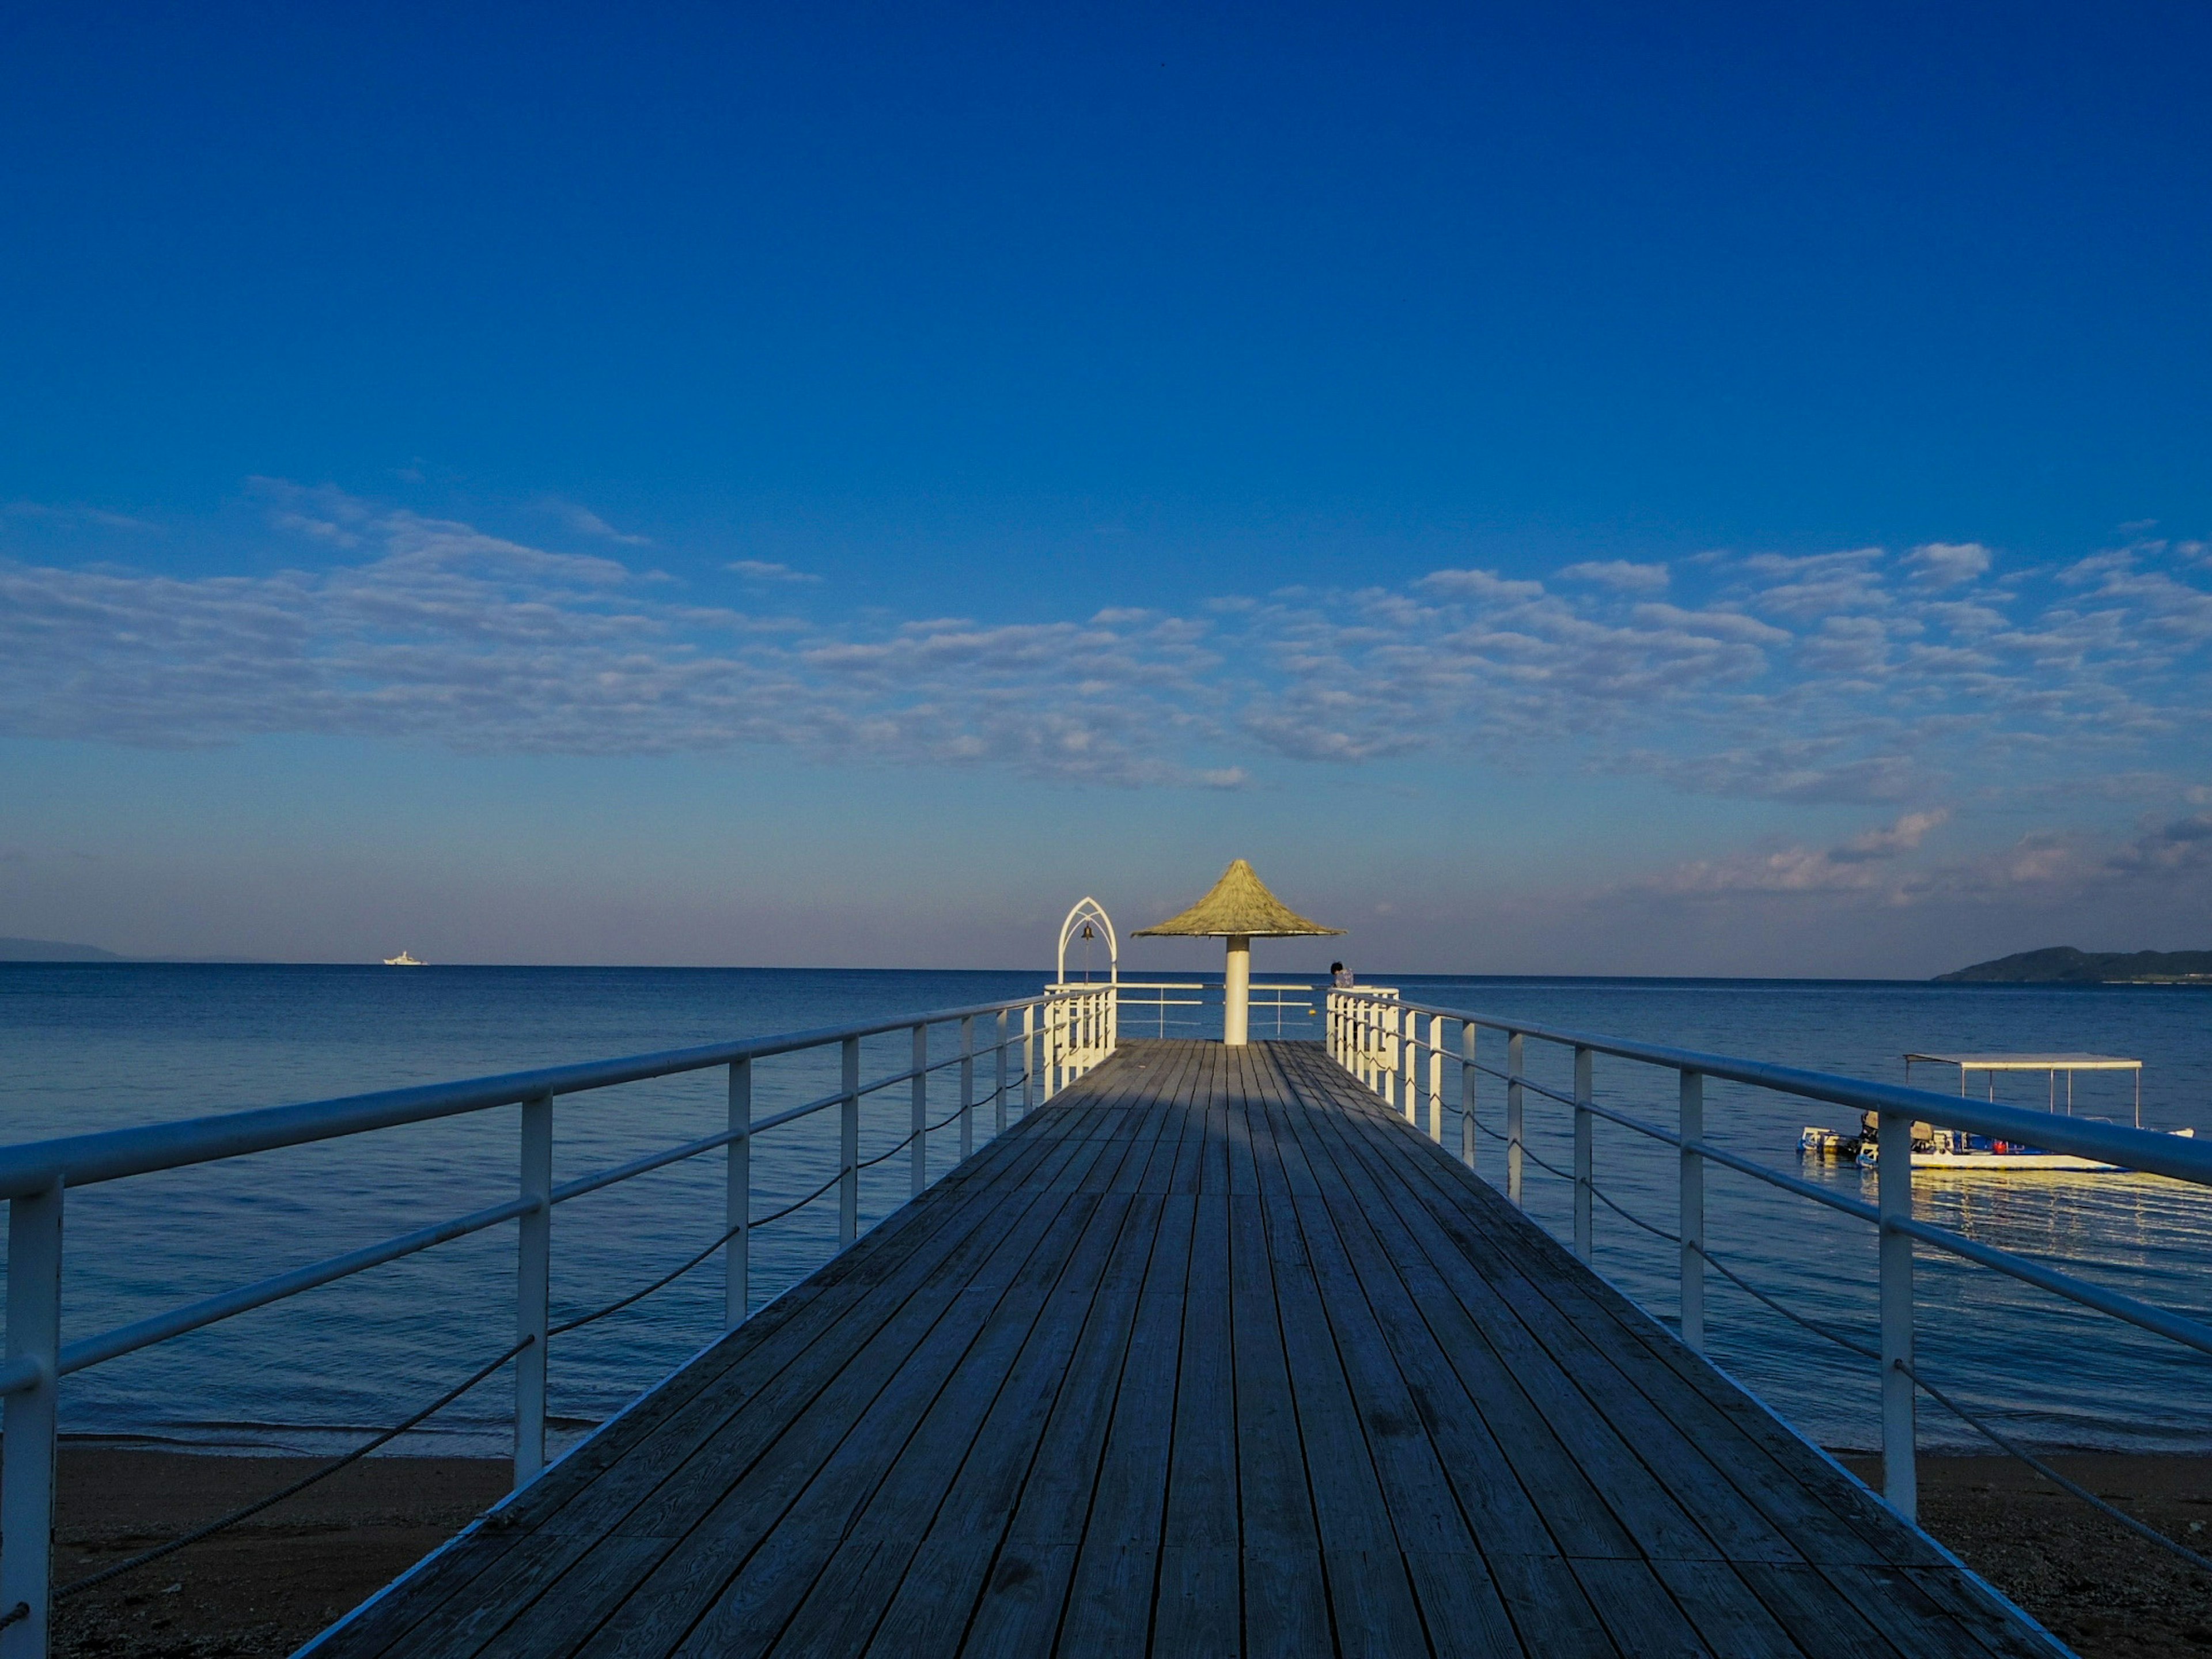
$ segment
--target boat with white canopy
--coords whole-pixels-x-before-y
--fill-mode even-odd
[[[2047,1079],[2047,1108],[2053,1115],[2074,1115],[2075,1104],[2075,1078],[2080,1072],[2133,1073],[2133,1123],[2141,1128],[2141,1059],[2080,1052],[1940,1053],[1915,1051],[1904,1055],[1908,1084],[1915,1064],[1956,1067],[1960,1095],[1967,1095],[1972,1077],[1984,1079],[1988,1099],[1995,1103],[1999,1073],[2043,1073]],[[1912,1164],[1916,1167],[2007,1174],[2034,1171],[2114,1172],[2123,1166],[2029,1145],[1917,1122],[1913,1127]],[[1801,1132],[1800,1151],[1807,1155],[1852,1157],[1862,1168],[1876,1168],[1879,1156],[1873,1115],[1869,1114],[1857,1136],[1820,1126],[1808,1126]],[[2193,1137],[2193,1128],[2172,1132]]]

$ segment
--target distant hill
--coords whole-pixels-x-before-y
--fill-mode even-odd
[[[111,962],[125,960],[118,954],[86,945],[32,939],[0,936],[0,962]]]
[[[1936,976],[1937,982],[2039,983],[2058,984],[2212,982],[2212,951],[2180,951],[2089,952],[2062,945],[2015,954]]]

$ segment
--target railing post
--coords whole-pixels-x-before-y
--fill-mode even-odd
[[[1430,1050],[1428,1073],[1428,1089],[1429,1133],[1432,1141],[1441,1144],[1443,1126],[1442,1101],[1443,1057],[1443,1036],[1444,1023],[1443,1016],[1431,1015],[1430,1024]]]
[[[751,1115],[751,1060],[741,1058],[728,1067],[728,1129],[733,1137],[726,1149],[725,1225],[732,1235],[725,1247],[726,1329],[735,1329],[749,1315],[750,1133]]]
[[[1510,1031],[1507,1042],[1507,1188],[1509,1200],[1517,1206],[1522,1203],[1524,1124],[1523,1075],[1524,1039],[1521,1032]]]
[[[1589,1048],[1577,1047],[1574,1055],[1574,1250],[1577,1258],[1587,1263],[1592,1260],[1594,1249],[1592,1202],[1593,1184],[1594,1115],[1588,1108],[1593,1097],[1593,1053]]]
[[[961,1159],[964,1162],[973,1152],[974,1049],[973,1017],[963,1017],[960,1023],[960,1111],[959,1121]]]
[[[1008,1018],[1006,1011],[1001,1010],[997,1013],[995,1036],[994,1135],[1004,1135],[1007,1127],[1007,1058]]]
[[[1703,1136],[1703,1075],[1686,1069],[1680,1073],[1679,1137],[1684,1144],[1679,1156],[1680,1184],[1678,1210],[1680,1282],[1680,1338],[1695,1352],[1704,1351],[1704,1194],[1701,1154],[1691,1149]]]
[[[519,1219],[516,1340],[528,1342],[515,1357],[516,1405],[514,1460],[514,1485],[518,1489],[535,1478],[544,1468],[548,1368],[553,1100],[549,1093],[522,1103],[519,1195],[537,1204]]]
[[[1420,1113],[1419,1017],[1418,1012],[1409,1007],[1402,1012],[1401,1019],[1403,1033],[1401,1056],[1401,1091],[1403,1113],[1408,1121],[1418,1127]]]
[[[1043,1005],[1040,1036],[1040,1063],[1042,1097],[1048,1101],[1057,1092],[1055,1067],[1056,1064],[1055,1033],[1060,1013],[1057,1000],[1049,1000]]]
[[[1023,1012],[1023,1107],[1025,1118],[1035,1109],[1038,1102],[1036,1053],[1036,1006],[1032,1004],[1024,1006]]]
[[[1917,1519],[1916,1383],[1900,1366],[1913,1364],[1914,1306],[1912,1241],[1908,1235],[1891,1229],[1892,1220],[1910,1218],[1912,1212],[1912,1118],[1902,1114],[1882,1112],[1878,1120],[1878,1210],[1882,1225],[1879,1241],[1881,1389],[1885,1499],[1907,1522]]]
[[[1475,1118],[1477,1093],[1476,1047],[1478,1028],[1472,1020],[1462,1021],[1462,1101],[1461,1155],[1463,1162],[1471,1171],[1477,1167],[1477,1129]]]
[[[842,1040],[842,1051],[839,1208],[839,1249],[852,1246],[857,1238],[859,1203],[860,1038],[848,1037]]]
[[[1395,1109],[1402,1111],[1401,1090],[1401,1059],[1403,1046],[1401,1030],[1405,1012],[1403,1005],[1393,1004],[1389,1010],[1385,1032],[1385,1048],[1384,1059],[1387,1064],[1387,1081],[1383,1097]]]
[[[5,1469],[0,1479],[0,1534],[6,1544],[0,1556],[0,1614],[22,1607],[24,1615],[0,1632],[0,1654],[9,1659],[42,1659],[47,1652],[55,1475],[64,1187],[58,1178],[46,1190],[9,1201],[6,1358],[33,1358],[42,1370],[38,1382],[7,1395],[4,1407]]]
[[[912,1028],[912,1068],[915,1073],[911,1085],[910,1196],[919,1197],[927,1185],[927,1092],[929,1074],[927,1069],[928,1048],[927,1025],[918,1024]]]

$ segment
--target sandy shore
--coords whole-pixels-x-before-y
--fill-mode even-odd
[[[234,1529],[65,1603],[57,1626],[59,1654],[128,1659],[191,1659],[285,1654],[457,1530],[505,1491],[509,1470],[501,1460],[385,1457],[368,1460]],[[2089,1659],[2212,1651],[2212,1577],[2191,1570],[2003,1458],[1930,1457],[1922,1462],[1923,1522],[1942,1540]],[[63,1449],[57,1577],[63,1583],[171,1537],[284,1485],[315,1461],[72,1447]],[[2203,1547],[2212,1544],[2212,1456],[2072,1455],[2051,1460],[2066,1474],[2142,1520]],[[1845,1458],[1863,1478],[1875,1474],[1871,1460]]]
[[[239,1526],[63,1603],[56,1621],[58,1654],[142,1659],[285,1655],[457,1531],[507,1490],[512,1468],[501,1459],[371,1457]],[[64,1446],[60,1455],[55,1582],[64,1583],[181,1534],[280,1488],[327,1459],[222,1455]]]
[[[1951,1456],[1920,1460],[1920,1524],[2087,1659],[2212,1652],[2212,1577],[2128,1531],[2006,1456]],[[2212,1557],[2212,1456],[2076,1454],[2047,1458],[2060,1472],[2125,1512]],[[1879,1482],[1879,1460],[1846,1456],[1840,1460],[1869,1484]]]

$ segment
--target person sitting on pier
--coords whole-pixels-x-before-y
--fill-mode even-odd
[[[1355,983],[1354,975],[1342,961],[1332,963],[1330,971],[1332,986],[1336,988],[1352,988]]]

